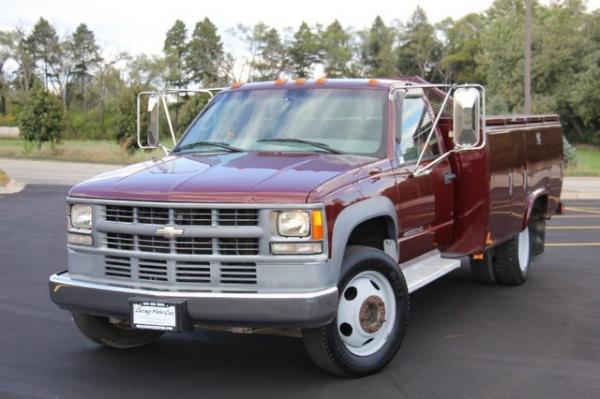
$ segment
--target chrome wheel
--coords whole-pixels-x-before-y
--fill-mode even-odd
[[[524,274],[527,270],[529,265],[530,251],[530,241],[529,228],[527,227],[518,235],[518,260],[520,269]]]
[[[369,356],[381,349],[388,339],[393,329],[396,311],[396,300],[391,284],[383,274],[375,271],[364,271],[353,278],[346,286],[343,291],[338,305],[337,320],[338,333],[343,343],[350,352],[358,356]]]

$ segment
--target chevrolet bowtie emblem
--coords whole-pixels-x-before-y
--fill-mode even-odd
[[[156,235],[161,236],[165,238],[172,239],[179,236],[183,235],[184,231],[184,229],[178,229],[174,227],[170,226],[165,226],[167,227],[157,229],[155,233]]]

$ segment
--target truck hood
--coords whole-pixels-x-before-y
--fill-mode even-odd
[[[249,152],[245,153],[229,153],[221,155],[208,155],[192,154],[169,156],[159,160],[148,161],[105,173],[74,186],[68,194],[72,197],[122,200],[191,202],[238,203],[305,203],[309,194],[320,185],[343,173],[375,161],[374,158],[350,155],[303,153],[278,153]]]

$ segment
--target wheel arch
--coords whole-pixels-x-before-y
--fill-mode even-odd
[[[393,246],[394,260],[398,261],[397,239],[399,226],[394,205],[390,199],[386,197],[376,197],[370,199],[364,200],[349,206],[340,212],[335,221],[332,238],[331,258],[333,271],[338,282],[341,275],[341,269],[345,252],[352,234],[361,224],[378,219],[385,221],[386,225],[386,238],[393,240]]]
[[[532,214],[537,204],[540,206],[545,217],[548,217],[548,200],[549,194],[545,188],[541,188],[534,191],[528,195],[526,202],[526,209],[522,223],[521,230],[523,230],[528,224]]]

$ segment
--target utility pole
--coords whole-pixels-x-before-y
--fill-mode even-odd
[[[524,112],[527,114],[531,114],[532,110],[531,101],[531,69],[532,55],[531,51],[532,43],[532,0],[525,0],[525,40],[524,49],[525,53],[524,72]]]

